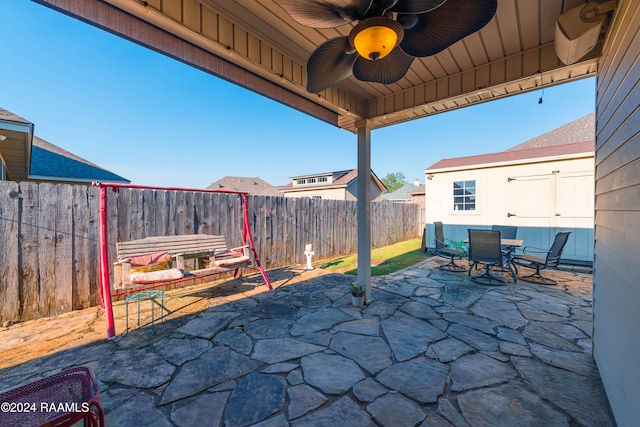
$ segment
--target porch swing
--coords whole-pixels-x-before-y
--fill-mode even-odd
[[[251,265],[251,254],[266,285],[271,290],[272,286],[258,257],[249,223],[248,206],[248,193],[228,190],[210,190],[164,187],[154,187],[126,184],[93,183],[100,188],[100,284],[101,306],[105,309],[108,339],[115,337],[112,301],[113,297],[134,295],[138,293],[152,292],[153,289],[186,282],[192,282],[213,275],[233,271],[235,279],[241,267]],[[109,187],[116,193],[121,189],[145,189],[149,190],[236,194],[240,199],[242,221],[241,234],[241,245],[234,248],[228,248],[224,236],[203,234],[164,236],[155,236],[116,244],[118,260],[114,264],[114,291],[113,293],[109,273],[107,215],[107,191]],[[196,269],[185,271],[185,259],[193,259]],[[170,263],[176,264],[174,268],[170,268]]]

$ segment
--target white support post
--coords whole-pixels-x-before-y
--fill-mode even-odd
[[[357,272],[357,279],[358,285],[366,289],[365,300],[365,304],[369,303],[371,299],[371,133],[370,124],[366,119],[356,123],[357,130],[358,146],[358,151],[357,210],[358,251]]]

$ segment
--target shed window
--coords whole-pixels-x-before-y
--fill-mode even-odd
[[[469,181],[457,181],[453,183],[453,209],[456,211],[474,211],[476,208],[476,182],[474,179]]]

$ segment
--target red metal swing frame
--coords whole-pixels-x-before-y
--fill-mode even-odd
[[[247,239],[257,266],[269,290],[273,288],[260,261],[257,253],[249,224],[248,203],[248,193],[229,190],[219,190],[197,189],[174,187],[155,187],[139,185],[103,183],[96,182],[92,185],[100,188],[99,242],[100,248],[100,283],[101,307],[105,310],[106,324],[108,339],[112,339],[116,336],[112,302],[112,297],[125,294],[121,293],[112,294],[109,275],[108,240],[107,209],[107,189],[111,188],[115,192],[122,188],[131,189],[141,189],[167,191],[185,191],[209,193],[216,193],[235,194],[241,197],[243,223],[242,232],[242,246],[246,245]],[[144,288],[129,290],[128,292],[165,286],[193,279],[194,278],[183,278]]]

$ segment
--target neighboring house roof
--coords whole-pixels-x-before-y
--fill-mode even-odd
[[[229,190],[250,193],[248,194],[255,195],[276,196],[280,196],[279,187],[275,187],[258,177],[248,177],[226,176],[223,178],[216,181],[208,186],[207,189],[222,190]]]
[[[351,182],[357,179],[358,174],[356,169],[340,171],[311,174],[291,177],[292,181],[279,189],[283,192],[294,191],[302,191],[324,189],[347,187]],[[327,183],[306,184],[301,186],[293,186],[293,180],[310,177],[325,176],[329,175],[333,175],[333,182]],[[371,176],[381,190],[385,192],[386,188],[384,185],[373,171],[371,171]]]
[[[19,160],[29,166],[9,177],[15,180],[34,180],[72,182],[84,182],[101,181],[110,182],[129,183],[130,181],[95,164],[90,162],[32,134],[34,125],[27,120],[7,110],[0,108],[0,123],[16,123],[22,126],[17,129],[13,129],[14,141],[18,141],[24,155]],[[7,160],[7,170],[11,170],[17,161],[15,159]],[[19,139],[14,135],[20,135]]]
[[[23,118],[13,113],[2,108],[0,108],[0,120],[10,121],[15,122],[26,124],[30,124],[30,122]]]
[[[583,154],[593,154],[595,150],[595,116],[591,114],[582,118],[501,152],[440,160],[426,169],[426,173],[444,169],[455,169],[483,165],[503,163],[522,163],[534,159],[568,156]],[[570,132],[576,131],[575,137],[571,139]]]
[[[403,186],[392,192],[382,194],[382,200],[395,201],[411,201],[411,196],[414,192],[420,188],[420,186],[416,186],[416,185],[412,183],[408,183]],[[424,193],[424,186],[422,186],[422,189]]]
[[[62,181],[76,181],[87,182],[96,181],[129,183],[130,181],[124,178],[63,149],[34,135],[32,143],[31,165],[29,178],[36,179]]]
[[[33,124],[21,117],[4,109],[0,109],[0,160],[2,164],[0,168],[2,171],[6,171],[7,176],[11,179],[19,180],[28,178],[29,172],[31,153],[31,141],[33,133]]]
[[[418,195],[424,195],[425,193],[425,185],[423,184],[418,186],[412,191],[408,193],[413,196]]]
[[[510,148],[506,151],[543,147],[586,141],[593,141],[595,137],[595,113],[591,113],[581,118],[529,140],[525,142]]]

